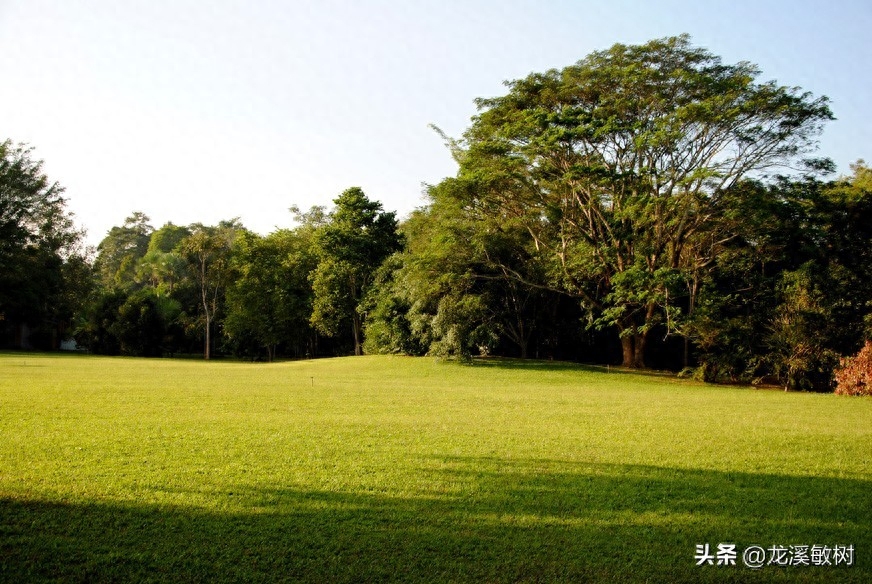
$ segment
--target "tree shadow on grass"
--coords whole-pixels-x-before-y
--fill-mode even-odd
[[[595,365],[564,361],[558,361],[497,357],[476,357],[469,362],[470,367],[482,367],[509,370],[545,372],[572,371],[603,373],[670,378],[674,380],[677,376],[675,372],[650,369],[632,369],[610,365]]]
[[[645,582],[872,582],[870,559],[872,508],[869,480],[730,473],[624,465],[583,464],[541,460],[514,461],[492,458],[435,458],[422,460],[420,474],[427,488],[405,496],[379,492],[343,492],[239,485],[212,494],[217,506],[227,507],[227,513],[161,506],[101,503],[71,504],[0,499],[0,581],[121,581],[190,582],[210,581],[399,582]],[[739,566],[695,566],[695,545],[735,542],[741,550],[748,546],[853,544],[856,551],[853,567],[766,567],[755,571]]]

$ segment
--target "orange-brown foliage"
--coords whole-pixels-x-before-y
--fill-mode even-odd
[[[842,395],[872,395],[872,341],[867,341],[865,345],[856,356],[840,359],[840,366],[835,373],[835,378],[837,385],[835,393]]]

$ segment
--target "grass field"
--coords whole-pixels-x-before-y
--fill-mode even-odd
[[[0,353],[0,581],[276,581],[359,582],[363,581],[872,582],[872,400],[726,387],[563,364],[495,360],[463,365],[402,357],[364,357],[270,364],[255,364]],[[751,545],[854,545],[854,566],[742,567],[741,550]],[[739,548],[738,566],[696,566],[696,545],[730,543]]]

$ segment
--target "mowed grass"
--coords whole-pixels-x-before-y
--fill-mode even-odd
[[[206,581],[635,582],[872,582],[872,400],[727,387],[564,364],[495,360],[463,365],[422,358],[362,357],[268,364],[159,360],[0,353],[0,581]],[[853,567],[783,567],[695,566],[696,544],[749,546],[853,544],[855,552]]]

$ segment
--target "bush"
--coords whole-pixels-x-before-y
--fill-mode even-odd
[[[872,341],[867,341],[865,345],[856,356],[840,359],[840,366],[835,373],[835,378],[837,385],[835,393],[842,395],[867,396],[872,395]]]

